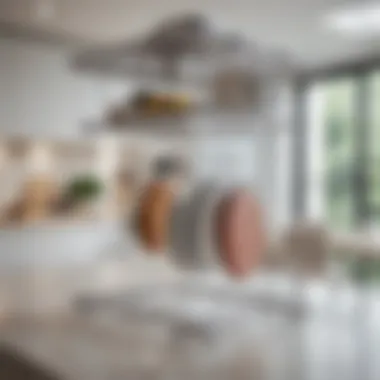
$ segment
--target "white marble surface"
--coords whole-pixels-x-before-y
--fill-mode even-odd
[[[378,380],[380,376],[380,293],[375,289],[358,293],[348,286],[315,281],[301,284],[279,276],[258,276],[244,283],[233,283],[218,274],[202,275],[197,274],[179,282],[163,284],[158,281],[147,286],[136,286],[133,291],[104,295],[100,298],[95,311],[62,319],[14,321],[9,325],[3,324],[2,338],[49,366],[56,368],[69,379],[84,379],[120,380],[126,378],[173,379],[202,378],[235,379],[237,370],[241,379],[264,380],[325,380],[341,378],[348,380]],[[300,299],[304,307],[302,316],[292,313],[285,306],[298,306]]]
[[[110,314],[127,321],[132,312],[151,317],[148,321],[156,320],[160,317],[169,320],[194,320],[214,326],[225,318],[237,318],[234,325],[224,325],[224,333],[229,329],[237,333],[239,323],[250,329],[251,337],[259,347],[268,347],[267,357],[271,372],[276,368],[283,374],[273,373],[270,379],[298,379],[323,380],[341,378],[353,380],[362,379],[374,380],[379,379],[380,341],[380,293],[378,289],[366,290],[354,289],[347,285],[326,283],[317,281],[305,283],[303,287],[296,286],[284,278],[257,278],[248,283],[232,285],[215,276],[213,281],[197,279],[196,285],[186,287],[181,290],[170,291],[157,288],[117,297],[114,303],[104,303]],[[297,318],[287,312],[286,305],[298,306],[301,298],[305,313],[302,318]],[[274,358],[274,350],[288,364],[281,369]],[[272,306],[259,303],[263,298],[272,299]],[[264,330],[269,333],[263,335]]]

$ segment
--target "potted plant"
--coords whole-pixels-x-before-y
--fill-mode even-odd
[[[100,197],[104,190],[104,185],[102,181],[95,175],[91,174],[84,174],[75,177],[68,183],[64,190],[63,197],[64,209],[72,211],[73,210],[79,211],[81,212],[88,211],[92,204]]]

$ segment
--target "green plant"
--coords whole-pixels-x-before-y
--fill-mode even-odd
[[[70,202],[75,204],[80,203],[93,201],[101,195],[104,190],[104,185],[102,181],[96,176],[91,174],[87,174],[79,176],[72,179],[68,185],[65,193],[66,197]]]

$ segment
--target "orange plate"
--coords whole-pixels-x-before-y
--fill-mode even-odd
[[[258,266],[265,247],[266,242],[261,211],[259,204],[249,192],[242,190],[237,190],[223,199],[217,207],[216,234],[220,257],[227,271],[232,275],[238,277],[249,275],[254,268]]]
[[[169,219],[171,215],[174,199],[174,195],[170,185],[164,182],[155,182],[150,185],[144,193],[143,193],[139,203],[138,221],[138,230],[139,236],[142,242],[150,251],[161,252],[166,249],[168,244],[169,224]]]

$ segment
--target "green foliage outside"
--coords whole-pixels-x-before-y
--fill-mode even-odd
[[[352,163],[354,158],[353,139],[353,109],[352,105],[354,100],[354,82],[349,79],[342,79],[342,80],[326,83],[325,88],[325,100],[326,104],[325,115],[325,147],[326,179],[326,193],[328,216],[328,220],[333,227],[337,227],[341,229],[351,229],[353,222],[352,181],[353,168]]]
[[[330,227],[349,231],[355,229],[356,225],[354,184],[355,178],[354,165],[356,157],[355,142],[355,107],[357,100],[358,81],[353,78],[343,78],[323,83],[323,88],[325,99],[325,169],[326,183],[325,192],[327,211],[327,217]],[[368,186],[368,193],[366,197],[370,211],[368,223],[380,228],[380,71],[367,75],[369,93],[368,138],[366,153],[368,160],[368,172],[364,175]],[[367,259],[346,260],[344,265],[352,278],[359,282],[369,283],[373,281],[380,282],[380,261]]]
[[[326,103],[325,116],[325,135],[326,195],[329,225],[345,230],[350,230],[355,228],[356,217],[353,205],[354,201],[353,184],[355,180],[354,163],[356,158],[355,139],[356,132],[355,117],[355,104],[357,100],[358,82],[353,78],[343,78],[324,83],[323,88]],[[368,119],[369,123],[368,146],[366,153],[369,164],[368,172],[365,177],[369,190],[366,199],[369,205],[371,213],[369,223],[380,226],[380,72],[366,76],[369,86],[369,105],[368,109],[370,113]]]

